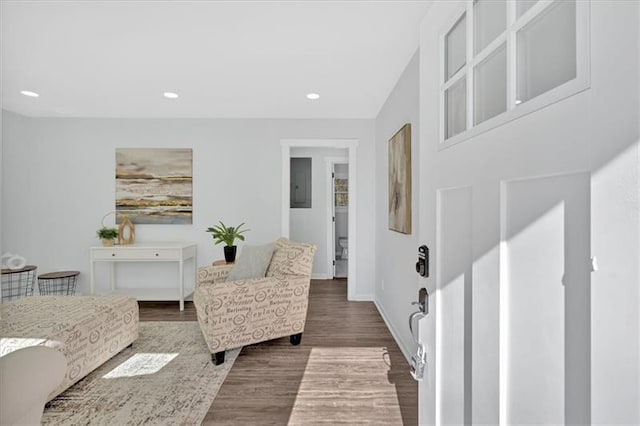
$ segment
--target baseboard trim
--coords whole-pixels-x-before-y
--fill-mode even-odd
[[[362,301],[373,302],[374,300],[374,296],[370,294],[357,294],[353,296],[354,297],[347,300],[351,301]]]
[[[411,352],[400,338],[398,333],[396,329],[390,321],[388,316],[386,312],[382,306],[376,297],[373,301],[377,309],[386,325],[404,356],[408,364],[410,365],[411,356]]]
[[[333,279],[333,277],[327,274],[311,274],[311,279],[318,280],[326,280]]]

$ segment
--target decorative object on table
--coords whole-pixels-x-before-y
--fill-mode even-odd
[[[1,269],[1,298],[2,302],[10,301],[33,295],[34,284],[37,271],[37,267],[33,265],[26,265],[22,268],[18,269]]]
[[[57,272],[54,272],[38,275],[38,286],[40,295],[74,295],[75,293],[77,278],[79,271],[61,271]]]
[[[389,141],[389,150],[388,154],[389,160],[389,229],[406,234],[411,234],[412,222],[412,200],[411,135],[411,125],[407,122]]]
[[[210,232],[215,241],[214,244],[216,245],[221,243],[225,243],[224,252],[225,260],[228,262],[234,262],[236,256],[237,248],[234,244],[236,239],[244,242],[245,238],[242,234],[250,230],[248,229],[240,229],[246,223],[242,223],[235,227],[228,227],[220,221],[218,225],[208,228],[206,232]]]
[[[135,239],[135,227],[131,221],[129,220],[128,215],[124,215],[123,219],[119,226],[118,231],[118,245],[130,245],[134,243]]]
[[[154,321],[139,323],[139,337],[131,348],[126,348],[46,406],[41,423],[45,425],[67,426],[83,424],[110,425],[135,425],[142,424],[165,425],[198,425],[202,423],[240,350],[227,351],[227,362],[221,366],[215,366],[210,361],[210,355],[197,322],[189,321]]]
[[[2,270],[3,269],[7,269],[8,267],[8,261],[11,257],[15,256],[11,253],[7,252],[0,257],[0,262]]]
[[[17,254],[13,254],[8,252],[3,254],[1,258],[1,268],[4,269],[16,270],[21,269],[25,267],[27,262],[25,258]]]
[[[103,246],[113,246],[115,241],[118,237],[118,229],[116,228],[102,227],[97,231],[97,235],[102,241]]]
[[[127,214],[133,224],[192,224],[192,183],[193,179],[192,156],[192,149],[142,148],[116,148],[116,223],[120,223]]]

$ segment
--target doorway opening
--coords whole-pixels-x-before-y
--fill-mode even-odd
[[[325,159],[327,166],[327,196],[328,194],[327,207],[328,224],[327,247],[328,251],[327,258],[329,262],[328,270],[332,271],[332,278],[348,278],[348,272],[349,242],[348,233],[349,200],[348,183],[349,179],[348,172],[349,166],[347,157],[329,157]]]
[[[311,276],[316,279],[331,279],[335,276],[333,263],[336,259],[336,252],[340,253],[340,259],[344,264],[340,265],[347,279],[347,300],[357,300],[357,272],[356,209],[356,156],[357,140],[347,140],[289,139],[281,140],[282,156],[282,203],[281,232],[284,237],[292,238],[292,227],[305,226],[309,229],[318,226],[322,232],[321,242],[314,242],[318,247],[314,260],[314,269],[316,273]],[[308,152],[302,149],[317,148],[328,150],[333,149],[341,149],[342,151],[324,155],[323,160],[327,166],[321,166],[316,170],[323,185],[330,184],[328,188],[317,195],[326,206],[320,213],[323,223],[317,222],[315,226],[309,222],[305,223],[302,216],[312,214],[295,208],[291,208],[291,158],[309,156]],[[335,199],[333,179],[328,179],[331,175],[325,171],[333,168],[333,163],[349,165],[346,172],[339,167],[339,173],[346,173],[346,178],[340,183],[346,186],[346,194],[340,196],[341,202],[346,204],[342,212],[346,214],[346,229],[340,227],[338,232],[345,235],[336,236],[333,219]],[[342,237],[342,246],[347,245],[344,255],[339,242]],[[312,187],[311,205],[313,208],[315,198]]]

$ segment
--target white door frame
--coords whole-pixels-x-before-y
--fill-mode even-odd
[[[282,184],[281,217],[281,235],[288,238],[290,234],[290,154],[291,148],[329,148],[348,149],[349,177],[348,189],[349,195],[348,235],[349,243],[348,275],[347,282],[347,300],[358,300],[356,296],[357,282],[356,268],[357,250],[356,230],[357,196],[356,173],[357,169],[356,152],[358,143],[358,139],[281,139]]]
[[[325,157],[326,167],[327,188],[332,189],[327,192],[327,229],[332,231],[327,232],[327,254],[328,270],[333,272],[333,276],[331,278],[335,277],[335,266],[334,262],[336,253],[335,252],[335,221],[332,219],[335,217],[334,188],[334,183],[333,176],[335,164],[348,164],[348,157]]]

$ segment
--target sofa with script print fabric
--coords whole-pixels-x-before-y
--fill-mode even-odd
[[[49,395],[47,401],[58,395],[134,342],[138,337],[139,314],[138,303],[134,298],[118,295],[107,295],[103,296],[33,296],[6,303],[0,304],[0,357],[22,348],[40,345],[55,349],[63,354],[67,364],[64,379]]]

